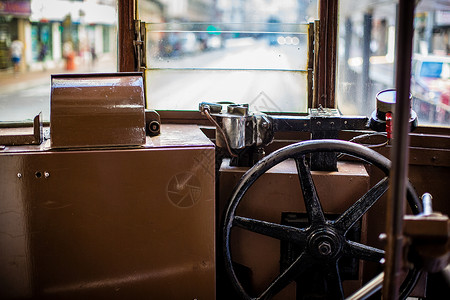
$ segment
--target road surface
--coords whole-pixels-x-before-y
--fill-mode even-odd
[[[167,58],[151,61],[150,65],[158,69],[147,70],[147,101],[151,109],[160,109],[197,110],[199,102],[231,101],[238,103],[249,103],[254,111],[281,111],[300,112],[306,110],[306,72],[291,71],[297,69],[304,69],[306,64],[306,57],[305,45],[285,45],[269,46],[266,40],[255,40],[238,43],[234,42],[231,46],[173,58]],[[15,121],[32,120],[35,115],[42,111],[44,120],[50,120],[50,71],[35,74],[32,80],[24,79],[20,76],[11,84],[0,83],[0,121]],[[111,61],[104,63],[98,62],[95,68],[87,70],[80,68],[75,72],[114,72],[115,65]]]

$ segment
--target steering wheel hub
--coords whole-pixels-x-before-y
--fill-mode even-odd
[[[321,260],[327,260],[332,259],[338,257],[342,249],[343,242],[342,241],[342,237],[338,234],[331,228],[321,228],[314,231],[309,235],[307,243],[307,247],[308,251],[312,256],[317,258]]]

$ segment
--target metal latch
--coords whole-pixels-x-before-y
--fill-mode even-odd
[[[135,33],[135,39],[133,40],[135,59],[135,70],[138,71],[145,71],[146,67],[146,31],[145,22],[141,22],[140,20],[136,20],[134,21]]]

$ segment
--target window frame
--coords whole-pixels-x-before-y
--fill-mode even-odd
[[[317,52],[315,66],[316,71],[314,77],[316,83],[314,101],[308,101],[308,108],[316,108],[320,106],[328,108],[337,108],[335,94],[336,90],[337,48],[337,37],[339,0],[318,0],[319,16],[320,24],[316,40],[321,47],[315,49]],[[137,19],[137,0],[118,0],[118,72],[134,72],[138,71],[135,61],[134,41],[135,33],[134,26]],[[204,118],[199,112],[193,111],[158,110],[163,123],[180,123],[204,125],[210,125],[209,121]],[[450,127],[421,126],[419,131],[423,134],[428,134],[435,135],[438,131],[440,135],[450,135]],[[289,115],[297,116],[303,116],[305,113],[289,113]]]

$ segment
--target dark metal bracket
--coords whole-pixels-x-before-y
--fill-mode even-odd
[[[311,139],[337,139],[340,130],[361,130],[368,129],[368,118],[364,116],[341,116],[337,109],[324,108],[310,109],[308,116],[292,116],[257,114],[250,113],[247,105],[232,104],[228,105],[227,110],[223,112],[221,104],[204,102],[199,104],[199,110],[209,118],[213,116],[217,119],[216,143],[218,147],[227,148],[232,156],[231,165],[240,166],[251,166],[259,160],[263,151],[263,147],[271,143],[276,132],[294,131],[311,133]],[[337,171],[337,158],[335,153],[314,153],[311,157],[311,169],[321,171]]]

